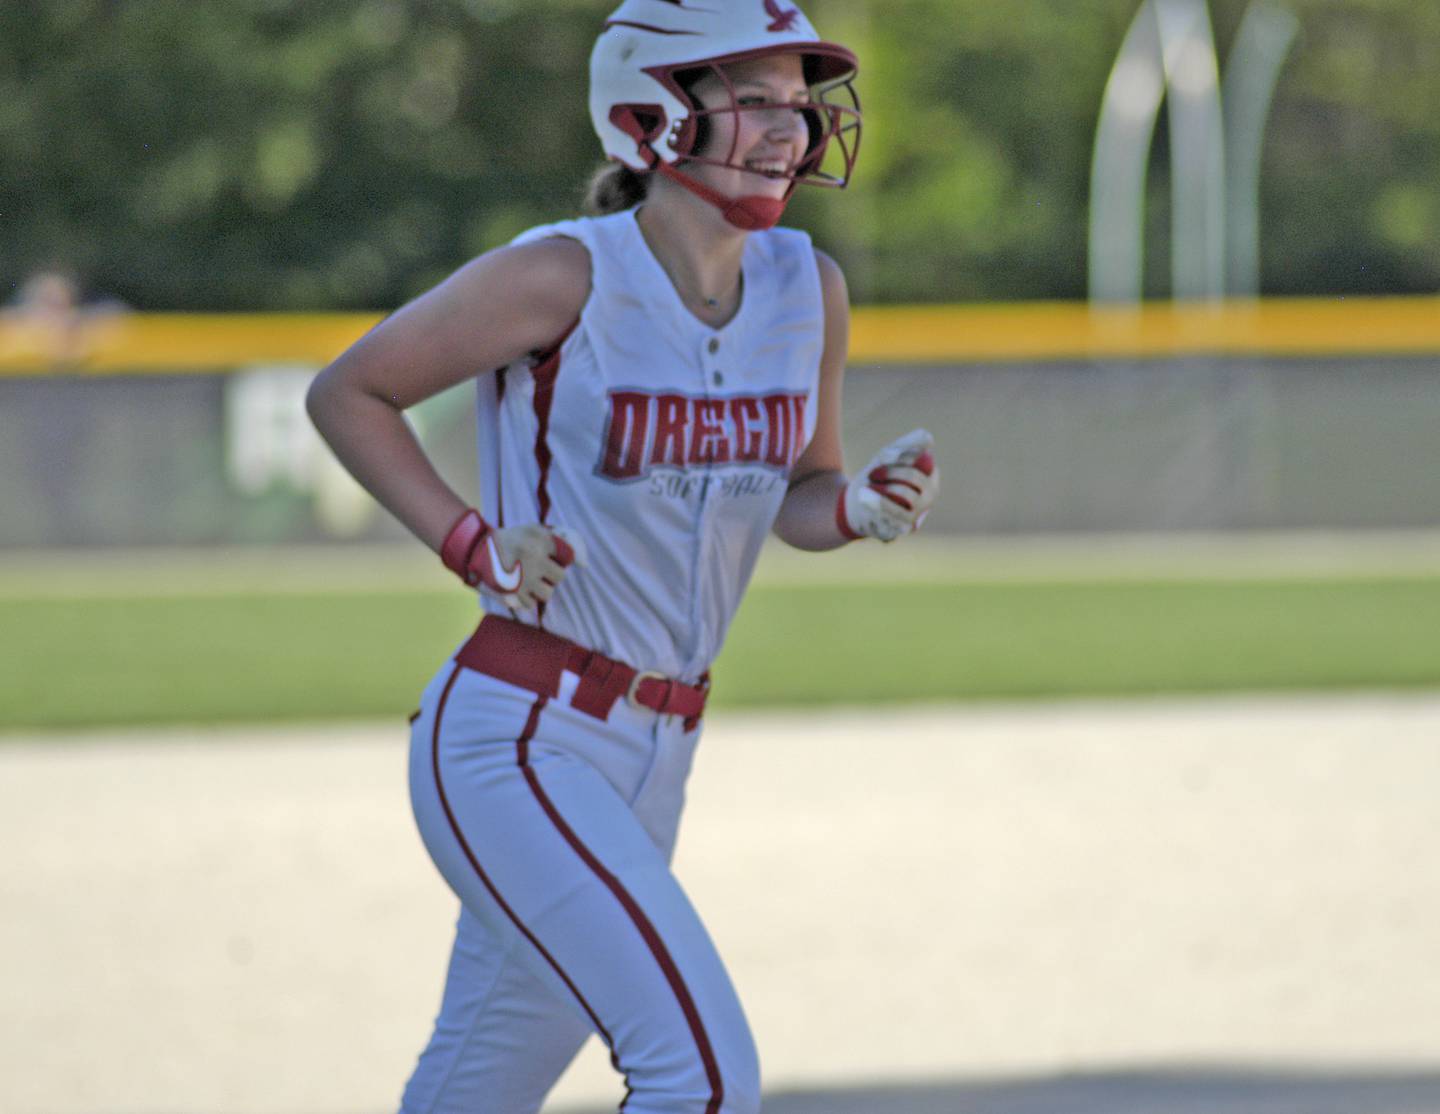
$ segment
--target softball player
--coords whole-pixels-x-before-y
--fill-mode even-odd
[[[480,596],[485,614],[476,631],[430,682],[413,723],[410,775],[414,814],[428,851],[463,904],[439,1018],[402,1099],[406,1114],[533,1112],[591,1032],[603,1039],[627,1088],[621,1108],[631,1114],[742,1114],[759,1110],[760,1078],[751,1035],[725,967],[669,865],[714,660],[768,530],[800,549],[827,550],[864,536],[889,541],[917,527],[939,483],[923,430],[897,440],[852,481],[843,475],[840,395],[849,311],[842,272],[800,232],[774,227],[797,183],[844,185],[854,164],[860,119],[851,51],[820,39],[800,11],[784,0],[625,0],[605,25],[592,54],[590,110],[610,165],[592,187],[593,216],[538,228],[471,263],[378,326],[318,377],[308,397],[311,416],[345,466]],[[446,486],[411,435],[401,412],[442,389],[477,376],[483,517]],[[833,144],[842,173],[821,172]]]

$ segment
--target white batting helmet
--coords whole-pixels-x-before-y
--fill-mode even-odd
[[[608,19],[590,57],[590,113],[606,155],[639,172],[670,169],[685,158],[731,166],[729,159],[697,158],[692,153],[705,115],[775,107],[766,105],[740,105],[720,66],[772,54],[800,54],[812,98],[804,113],[811,137],[804,159],[783,178],[842,187],[851,175],[859,144],[860,108],[852,83],[858,62],[847,47],[821,40],[800,10],[787,0],[625,0]],[[676,74],[712,68],[730,91],[730,105],[717,109],[703,109],[682,87]],[[837,174],[819,169],[834,138],[841,152]]]

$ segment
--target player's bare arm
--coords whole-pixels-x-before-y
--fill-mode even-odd
[[[814,434],[793,468],[789,488],[773,527],[775,534],[790,545],[803,550],[822,551],[837,548],[848,541],[836,528],[834,508],[846,481],[841,438],[842,393],[844,372],[848,356],[850,313],[848,289],[842,269],[831,256],[817,249],[815,253],[820,278],[824,312],[824,332],[817,402],[817,419]]]
[[[555,341],[575,320],[589,292],[590,266],[587,250],[575,240],[557,238],[497,249],[472,261],[432,290],[397,311],[364,336],[317,377],[306,398],[311,419],[342,463],[383,506],[435,551],[440,552],[448,533],[469,508],[432,466],[402,415],[404,410],[460,382],[509,364]]]
[[[830,550],[865,536],[889,542],[918,528],[938,492],[939,473],[933,461],[931,435],[919,429],[885,447],[854,479],[846,479],[841,439],[842,385],[848,350],[850,316],[848,290],[842,270],[832,258],[817,249],[816,256],[821,281],[825,320],[818,398],[817,423],[813,439],[797,461],[787,493],[774,526],[775,535],[796,548],[813,551]]]

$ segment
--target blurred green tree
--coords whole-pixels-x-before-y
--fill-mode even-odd
[[[586,116],[586,57],[611,0],[375,0],[296,4],[273,0],[9,0],[0,7],[0,283],[0,298],[33,268],[62,260],[104,290],[144,309],[376,309],[395,305],[530,224],[571,214],[599,153]],[[826,35],[854,43],[862,56],[866,130],[857,183],[845,194],[803,190],[791,214],[846,263],[857,301],[923,301],[1083,297],[1089,156],[1101,90],[1138,0],[811,0],[806,9]],[[1274,294],[1429,292],[1440,286],[1440,5],[1411,0],[1289,0],[1303,31],[1281,80],[1269,131],[1262,191],[1264,292]],[[1167,191],[1162,120],[1151,181],[1150,292],[1163,296]],[[1247,0],[1212,0],[1222,62]]]
[[[582,4],[450,0],[295,4],[257,0],[107,3],[102,0],[13,0],[0,7],[0,188],[6,210],[0,243],[7,270],[62,257],[103,287],[144,308],[373,308],[391,304],[434,282],[459,262],[536,221],[572,208],[595,146],[585,113],[583,74],[595,27]]]

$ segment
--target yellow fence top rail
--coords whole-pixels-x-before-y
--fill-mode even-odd
[[[856,311],[852,328],[852,360],[883,362],[969,362],[1209,355],[1335,356],[1373,354],[1440,354],[1440,297],[1280,299],[1212,304],[1156,302],[1136,309],[1095,308],[1081,302],[935,307],[873,307]]]
[[[857,363],[963,363],[1211,355],[1327,356],[1440,354],[1440,297],[1277,299],[1209,305],[1190,303],[1151,303],[1137,309],[1093,308],[1081,302],[930,306],[856,307],[852,318],[851,361]],[[287,363],[321,367],[381,319],[379,314],[109,314],[63,326],[0,316],[0,375],[221,372],[261,364]]]

